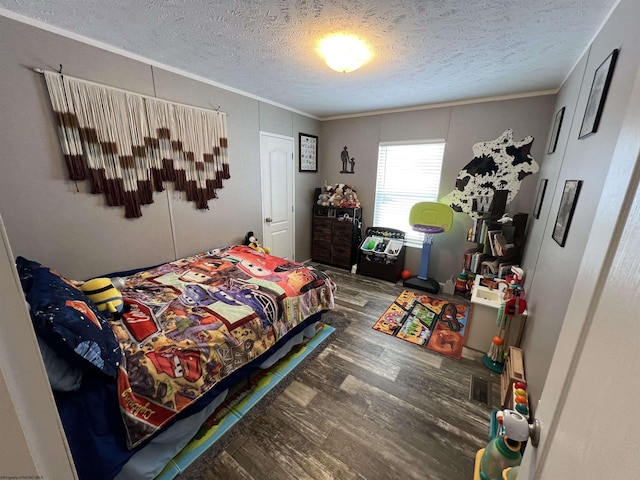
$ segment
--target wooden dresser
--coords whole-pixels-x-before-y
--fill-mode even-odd
[[[357,262],[358,247],[361,240],[361,223],[362,213],[361,208],[340,208],[315,206],[312,225],[312,257],[314,261],[349,269]]]

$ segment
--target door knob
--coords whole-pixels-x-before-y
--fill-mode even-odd
[[[268,217],[264,220],[268,223],[271,223],[272,222],[272,218],[270,217]]]

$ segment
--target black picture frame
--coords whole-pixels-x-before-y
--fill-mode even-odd
[[[565,245],[571,222],[575,211],[578,198],[581,188],[583,182],[580,180],[567,180],[564,185],[563,192],[555,224],[552,235],[552,237],[562,248]]]
[[[556,114],[548,148],[548,154],[551,154],[555,152],[558,140],[558,138],[562,123],[565,110],[564,105]]]
[[[548,179],[542,179],[539,184],[534,207],[533,215],[535,219],[538,219],[540,215],[541,209],[544,199],[548,182]]]
[[[299,133],[299,172],[318,172],[318,136],[304,133]]]
[[[611,53],[600,65],[595,72],[581,127],[578,138],[582,139],[596,132],[599,124],[613,73],[619,50],[615,48]]]

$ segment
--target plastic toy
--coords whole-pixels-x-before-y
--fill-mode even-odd
[[[516,480],[519,472],[519,466],[513,466],[515,467],[510,467],[504,470],[502,474],[503,476],[503,480]]]
[[[439,282],[428,276],[428,267],[433,235],[449,231],[453,223],[453,211],[449,205],[436,202],[418,202],[411,208],[409,216],[409,222],[413,230],[424,234],[424,238],[418,275],[405,280],[403,283],[404,286],[432,293],[438,293],[440,289]]]
[[[401,273],[401,277],[404,281],[405,280],[411,277],[412,275],[411,271],[407,269],[403,269]]]
[[[481,458],[480,465],[480,478],[483,480],[502,480],[502,473],[506,468],[520,465],[522,457],[520,452],[521,446],[521,442],[512,440],[505,436],[499,435],[489,442]]]
[[[498,333],[493,339],[487,354],[482,357],[482,363],[491,370],[497,373],[502,373],[504,365],[504,357],[506,353],[506,341],[509,337],[510,328],[514,317],[525,312],[527,305],[525,298],[525,292],[520,283],[524,277],[524,271],[519,267],[512,267],[513,276],[507,279],[507,287],[503,293],[503,299],[497,315]]]
[[[378,242],[378,243],[375,247],[375,252],[382,253],[384,253],[389,243],[389,240],[387,239],[382,239],[382,240]]]

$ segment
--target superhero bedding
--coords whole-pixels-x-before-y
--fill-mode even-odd
[[[311,337],[322,312],[333,307],[334,284],[323,272],[242,246],[233,246],[189,257],[134,273],[127,277],[123,295],[126,308],[120,319],[105,318],[75,285],[47,268],[19,257],[16,263],[58,408],[80,478],[102,479],[121,478],[153,478],[190,438],[201,424],[223,400],[230,387],[245,380],[256,367],[272,363],[304,335]]]

